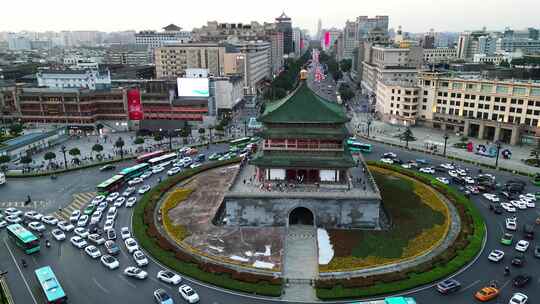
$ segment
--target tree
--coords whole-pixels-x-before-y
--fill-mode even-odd
[[[54,159],[56,158],[56,154],[53,152],[47,152],[46,154],[45,152],[44,158],[45,160],[50,162]]]
[[[410,141],[415,141],[416,139],[413,135],[413,134],[410,128],[408,126],[407,129],[401,134],[400,135],[400,140],[404,141],[406,142],[406,146],[408,149],[408,145]]]
[[[344,59],[340,61],[340,67],[341,71],[345,72],[346,73],[350,71],[352,66],[352,60],[350,59]]]
[[[104,125],[100,123],[99,122],[96,126],[96,128],[98,132],[98,134],[101,134],[101,131],[104,127]]]
[[[181,137],[183,137],[183,143],[186,144],[187,144],[187,139],[191,132],[191,128],[190,130],[189,127],[186,126],[185,128],[181,129],[180,134]]]
[[[32,164],[32,157],[30,155],[26,155],[21,157],[20,162],[26,165],[30,164],[31,162]]]
[[[98,153],[98,154],[103,151],[104,147],[100,144],[94,144],[92,147],[92,151]]]
[[[161,133],[162,132],[158,132],[154,134],[154,139],[156,142],[160,142],[160,144],[163,139],[163,137]]]
[[[68,153],[69,153],[70,156],[75,157],[79,156],[81,153],[80,149],[78,148],[74,148],[70,149]]]
[[[0,158],[0,164],[7,163],[11,160],[10,156],[8,155],[1,155]]]
[[[206,132],[205,128],[200,128],[198,129],[199,137],[204,140],[205,136],[204,138],[205,131]]]
[[[145,140],[144,142],[144,138],[140,137],[138,137],[134,140],[134,144],[139,145],[140,145],[144,144]]]
[[[23,130],[23,125],[19,123],[14,123],[9,126],[9,133],[14,136],[16,136],[20,134]]]
[[[123,152],[124,154],[123,148],[125,144],[122,138],[120,137],[116,140],[115,145],[115,147],[118,149],[120,149],[120,153],[122,160],[123,158]]]
[[[339,93],[343,101],[348,101],[354,98],[355,94],[353,90],[348,86],[342,85],[339,90]]]
[[[342,72],[338,70],[339,71],[337,71],[334,73],[333,74],[332,72],[333,78],[336,82],[341,79],[343,78],[343,74]]]

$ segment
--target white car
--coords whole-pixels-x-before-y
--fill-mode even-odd
[[[522,210],[527,209],[527,203],[521,200],[511,200],[510,203],[511,204],[515,207]]]
[[[435,172],[436,171],[432,168],[428,167],[422,167],[424,168],[420,168],[419,171],[420,172],[428,174],[434,174]]]
[[[494,194],[489,193],[485,193],[484,192],[483,197],[492,202],[496,202],[495,203],[500,201],[500,199]]]
[[[133,257],[137,265],[140,267],[148,265],[148,260],[144,253],[142,251],[138,250],[133,253]]]
[[[127,197],[131,196],[134,192],[136,189],[133,187],[128,187],[122,194],[122,196]]]
[[[152,168],[152,173],[155,174],[159,173],[165,170],[165,168],[160,166],[157,166]]]
[[[121,207],[124,203],[126,200],[126,198],[124,197],[120,197],[116,199],[113,206],[117,207]]]
[[[171,271],[165,270],[160,270],[157,275],[157,279],[158,279],[166,283],[174,285],[181,283],[182,279],[183,278],[179,275]]]
[[[66,239],[66,235],[65,234],[62,230],[59,229],[55,229],[51,231],[52,236],[58,241],[62,241]]]
[[[71,215],[69,219],[70,222],[73,223],[77,222],[79,218],[81,215],[81,211],[79,210],[74,210]]]
[[[145,271],[137,267],[132,266],[128,266],[124,271],[124,274],[129,277],[133,277],[139,279],[146,279],[148,275],[149,274]]]
[[[379,160],[383,163],[388,164],[392,164],[395,162],[391,159],[387,158],[382,158]]]
[[[196,303],[199,301],[199,297],[197,293],[189,286],[185,284],[179,287],[179,292],[183,299],[187,301],[189,303]]]
[[[507,211],[507,212],[514,213],[516,212],[516,208],[510,204],[508,203],[500,203],[501,207]]]
[[[100,257],[101,257],[101,253],[99,249],[95,246],[93,245],[89,245],[84,249],[85,251],[91,258],[96,259]]]
[[[112,193],[111,193],[107,196],[106,201],[108,202],[112,202],[117,199],[120,195],[118,192],[114,192]]]
[[[78,236],[75,236],[71,237],[70,241],[74,247],[81,249],[87,246],[88,245],[86,241],[80,237]]]
[[[150,190],[152,188],[148,185],[145,185],[141,187],[138,191],[139,194],[144,194]]]
[[[102,212],[103,213],[108,206],[108,203],[107,202],[103,202],[101,203],[100,203],[96,209],[96,211]]]
[[[42,214],[35,211],[29,211],[24,213],[24,217],[30,220],[34,220],[39,221],[43,216]]]
[[[522,293],[515,293],[509,301],[509,304],[526,304],[528,300],[528,296]]]
[[[101,245],[105,243],[106,240],[100,235],[98,234],[91,234],[88,236],[88,240],[97,245]]]
[[[91,220],[90,218],[90,223],[93,224],[99,223],[101,220],[103,212],[96,210],[92,215]]]
[[[9,216],[14,216],[19,217],[22,213],[23,212],[15,208],[8,208],[4,210],[4,213]]]
[[[100,196],[96,196],[92,201],[92,203],[96,205],[102,202],[106,199],[106,196],[102,195],[98,195]]]
[[[0,220],[0,228],[3,228],[7,226],[8,224],[6,221],[2,220]]]
[[[515,247],[516,250],[522,252],[528,251],[527,250],[529,246],[529,242],[525,240],[521,240],[519,241],[518,241]]]
[[[454,170],[455,168],[455,166],[449,163],[447,163],[439,165],[443,168],[450,170]]]
[[[502,260],[504,256],[504,252],[500,250],[492,250],[489,255],[487,259],[493,262],[498,262]]]
[[[89,234],[89,231],[86,229],[82,227],[79,227],[74,229],[74,233],[78,236],[82,238],[87,238]]]
[[[137,198],[135,197],[129,197],[126,202],[126,207],[132,207],[136,204],[137,200]]]
[[[448,175],[452,177],[457,177],[458,175],[459,174],[455,171],[451,170],[452,171],[448,171]]]
[[[467,184],[473,184],[475,183],[474,179],[468,176],[466,176],[465,175],[464,180]]]
[[[131,238],[127,238],[124,242],[125,242],[125,245],[129,253],[131,254],[136,251],[139,250],[139,247],[137,243],[134,238],[129,237]]]
[[[463,169],[457,169],[455,170],[457,174],[463,177],[465,177],[467,175],[467,171]]]
[[[444,177],[437,177],[436,179],[440,182],[447,185],[451,182],[446,178]]]
[[[72,231],[75,227],[74,225],[66,221],[59,221],[57,225],[57,227],[63,231],[68,232]]]
[[[114,225],[115,223],[114,219],[107,219],[106,221],[103,229],[106,231],[112,229],[114,229]]]
[[[174,167],[169,170],[168,169],[167,175],[171,176],[177,174],[182,171],[182,168],[178,167]]]
[[[103,255],[100,260],[103,265],[111,270],[115,269],[119,267],[119,263],[117,259],[112,256],[108,255]]]
[[[131,186],[135,186],[133,185],[139,184],[143,182],[143,178],[139,177],[135,177],[137,178],[134,178],[128,181],[128,185]]]
[[[79,227],[83,227],[87,225],[89,220],[89,216],[87,215],[81,215],[78,221],[77,222],[77,226]]]
[[[191,167],[189,168],[194,169],[198,167],[202,166],[202,164],[200,163],[194,163],[189,166]]]
[[[121,237],[124,241],[125,240],[131,237],[130,232],[128,227],[122,227],[121,230]]]
[[[535,201],[526,201],[526,206],[529,208],[535,208]]]
[[[37,222],[30,222],[28,225],[28,227],[32,230],[36,231],[37,232],[41,232],[46,230],[46,228],[42,223],[35,221]]]
[[[54,217],[49,215],[47,216],[43,216],[41,220],[45,223],[51,225],[57,225],[59,220]]]
[[[536,201],[536,197],[535,194],[531,193],[525,193],[527,194],[523,194],[518,197],[520,198],[524,198],[528,200]]]
[[[112,220],[116,219],[118,212],[117,207],[114,207],[114,206],[110,208],[109,209],[107,213],[106,219],[108,220]]]
[[[152,171],[150,170],[148,171],[147,171],[140,176],[141,179],[144,180],[152,176]]]
[[[505,222],[506,228],[506,229],[514,231],[518,230],[517,229],[517,220],[514,216],[513,218],[507,218]]]
[[[22,219],[19,217],[15,215],[10,215],[5,217],[5,221],[6,221],[11,224],[17,224],[22,222]]]

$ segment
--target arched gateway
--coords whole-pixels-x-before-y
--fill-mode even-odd
[[[298,207],[294,209],[289,213],[289,225],[314,225],[314,215],[310,209],[303,207]]]

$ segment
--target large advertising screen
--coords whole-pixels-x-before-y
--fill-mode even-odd
[[[143,118],[143,112],[141,103],[140,92],[138,89],[131,89],[127,91],[128,111],[129,119],[132,120],[142,120]]]
[[[178,78],[177,82],[178,86],[178,97],[209,97],[209,80],[206,78]]]

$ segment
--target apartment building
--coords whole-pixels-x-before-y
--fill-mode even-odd
[[[227,45],[227,56],[235,58],[238,66],[239,66],[238,70],[243,70],[244,84],[245,89],[244,93],[245,95],[256,94],[258,88],[263,80],[267,79],[271,79],[272,64],[271,55],[271,43],[264,41],[230,41]]]
[[[224,60],[225,48],[222,44],[214,43],[183,43],[185,44],[168,45],[157,48],[155,51],[156,77],[163,79],[173,79],[184,76],[186,69],[207,69],[210,74],[214,76],[220,76],[224,74]]]
[[[420,91],[416,83],[395,81],[396,82],[380,82],[377,87],[375,111],[381,119],[392,124],[407,126],[415,125],[418,112]]]
[[[149,45],[137,44],[131,44],[127,45],[114,45],[107,49],[105,57],[105,63],[110,64],[116,65],[117,64],[134,66],[141,65],[145,65],[150,64],[152,60],[149,49]]]

